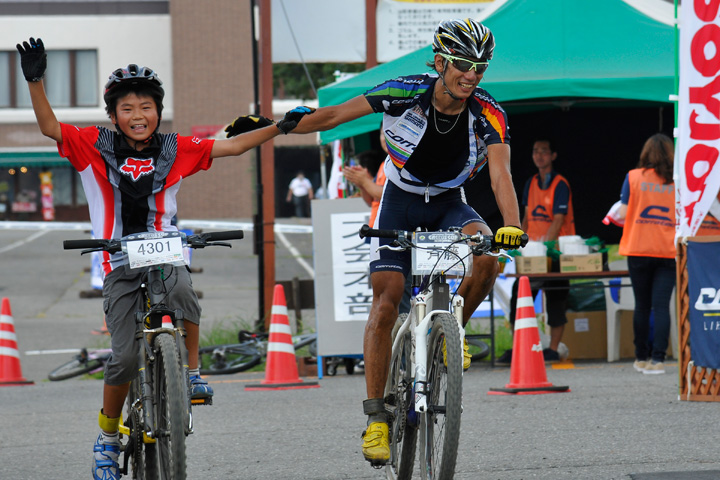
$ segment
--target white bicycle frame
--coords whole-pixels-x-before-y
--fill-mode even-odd
[[[398,331],[393,344],[393,351],[397,348],[401,337],[405,332],[410,331],[412,340],[411,345],[410,364],[411,370],[415,372],[414,379],[414,410],[421,413],[427,410],[426,384],[427,378],[427,344],[432,325],[433,317],[438,314],[451,312],[457,321],[460,334],[461,345],[464,340],[465,333],[462,323],[464,300],[460,295],[454,295],[452,302],[452,312],[441,309],[436,309],[426,313],[428,303],[432,302],[433,292],[432,288],[425,294],[420,293],[412,299],[410,312]]]

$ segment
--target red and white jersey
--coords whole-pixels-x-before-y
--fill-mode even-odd
[[[68,159],[79,173],[87,199],[93,232],[96,238],[116,239],[133,233],[178,230],[171,222],[177,211],[176,196],[183,179],[201,170],[208,170],[213,162],[210,156],[214,140],[182,136],[175,134],[156,134],[157,144],[138,152],[122,147],[119,134],[106,128],[97,126],[82,128],[61,123],[63,142],[58,144],[59,155]],[[103,265],[106,274],[117,265],[111,265],[109,256],[105,253]]]

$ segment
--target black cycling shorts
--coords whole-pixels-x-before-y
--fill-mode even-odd
[[[462,188],[451,189],[446,192],[429,197],[426,204],[425,196],[407,192],[388,181],[385,186],[374,228],[414,231],[418,228],[429,231],[436,231],[447,230],[451,227],[464,227],[468,224],[477,222],[486,223],[478,213],[465,202],[464,193]],[[371,238],[370,272],[383,271],[398,271],[407,276],[411,267],[411,251],[398,252],[390,250],[376,250],[379,246],[391,243],[393,239],[377,238]]]

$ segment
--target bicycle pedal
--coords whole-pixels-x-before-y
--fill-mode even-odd
[[[212,405],[213,401],[212,397],[205,397],[207,398],[203,398],[191,399],[191,403],[193,406],[206,405]]]

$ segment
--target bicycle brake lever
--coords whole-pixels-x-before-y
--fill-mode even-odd
[[[212,243],[207,243],[207,246],[222,246],[230,248],[232,248],[232,245],[228,243],[224,242],[210,242]]]
[[[384,250],[399,251],[403,251],[406,249],[402,247],[394,247],[389,245],[386,245],[378,247],[377,251]]]

